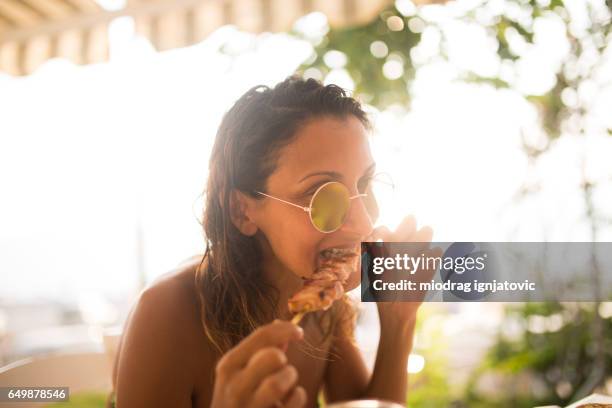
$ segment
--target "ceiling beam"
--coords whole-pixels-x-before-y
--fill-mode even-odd
[[[91,0],[63,0],[67,3],[71,4],[77,9],[81,11],[88,12],[94,12],[102,10],[101,6],[98,5],[95,1]]]
[[[2,0],[0,3],[0,15],[2,15],[6,18],[21,26],[26,26],[31,27],[38,24],[42,21],[39,15],[38,15],[27,6],[18,1],[8,0]]]
[[[64,2],[56,0],[21,0],[21,1],[30,5],[31,7],[36,9],[46,16],[53,19],[60,19],[75,13],[74,9],[73,9]]]
[[[14,27],[14,23],[11,21],[7,19],[2,15],[0,13],[0,36],[2,32],[2,31],[10,29]]]
[[[113,11],[99,10],[95,12],[86,12],[69,16],[59,20],[39,21],[33,27],[30,23],[28,27],[18,28],[6,31],[0,37],[0,43],[15,41],[20,42],[39,35],[54,35],[67,30],[76,29],[84,29],[104,23],[108,23],[116,18],[124,16],[140,17],[155,16],[182,9],[202,3],[204,1],[216,1],[214,0],[174,0],[172,1],[158,0],[145,3],[139,3],[135,5],[129,5],[120,10]],[[7,4],[5,0],[0,0],[0,5]],[[0,15],[3,11],[0,7]],[[76,0],[70,0],[72,3]]]

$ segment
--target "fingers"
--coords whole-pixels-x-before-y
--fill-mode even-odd
[[[411,241],[412,236],[416,233],[416,225],[417,227],[416,218],[412,215],[408,215],[410,216],[405,217],[397,228],[395,235],[399,238],[398,241],[402,242]]]
[[[217,374],[222,376],[245,367],[253,355],[260,349],[264,347],[276,347],[282,350],[289,341],[295,341],[303,338],[303,330],[298,326],[288,322],[277,320],[274,322],[261,327],[256,330],[250,335],[244,339],[235,347],[224,355],[217,366]]]
[[[413,241],[418,242],[431,242],[431,241],[433,237],[433,230],[430,226],[425,226],[415,233]]]
[[[238,376],[238,381],[240,389],[239,392],[246,392],[253,393],[260,383],[261,379],[275,373],[283,368],[287,363],[287,358],[284,352],[277,348],[273,347],[268,347],[258,350],[252,357],[246,367]]]
[[[381,240],[384,242],[430,242],[433,237],[433,231],[431,227],[425,226],[418,230],[416,219],[412,214],[403,219],[397,228],[394,232],[390,231],[387,227],[383,226],[375,228],[367,239],[370,242],[375,242]]]
[[[274,404],[279,400],[283,400],[288,393],[296,384],[298,377],[298,373],[295,367],[291,365],[286,365],[284,368],[271,375],[270,375],[263,379],[257,388],[253,397],[252,402],[252,407],[268,407]]]
[[[290,392],[287,398],[285,403],[281,405],[285,408],[301,408],[305,406],[307,399],[306,391],[303,387],[297,386]]]
[[[431,251],[431,255],[432,257],[436,257],[438,258],[442,256],[444,252],[440,247],[435,247],[430,250]]]
[[[415,243],[413,247],[414,251],[420,253],[426,251],[430,246],[431,241],[433,236],[433,231],[430,227],[426,226],[415,232],[411,241]]]

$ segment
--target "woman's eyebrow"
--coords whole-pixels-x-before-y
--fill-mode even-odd
[[[312,173],[311,173],[307,175],[298,181],[298,183],[300,183],[307,179],[311,177],[318,176],[323,176],[323,175],[331,177],[329,178],[341,179],[342,177],[343,176],[339,173],[334,171],[320,171]],[[367,174],[375,169],[377,163],[373,163],[369,165],[369,166],[364,172],[364,174]]]
[[[300,180],[299,179],[299,183],[300,183],[307,179],[311,177],[324,175],[328,176],[332,178],[337,178],[337,179],[341,178],[341,174],[337,172],[331,171],[318,171],[320,172],[315,172],[307,175]]]

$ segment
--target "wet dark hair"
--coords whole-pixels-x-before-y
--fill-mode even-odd
[[[324,85],[315,80],[292,76],[272,88],[265,86],[255,86],[245,93],[224,116],[217,133],[210,159],[203,223],[206,246],[205,254],[196,272],[196,285],[201,305],[201,321],[206,334],[215,347],[221,352],[227,351],[259,326],[273,320],[278,294],[274,287],[265,282],[261,270],[261,251],[256,238],[242,234],[232,223],[230,215],[230,195],[233,190],[238,190],[253,197],[262,198],[255,191],[265,191],[268,178],[275,169],[279,150],[291,142],[299,128],[312,119],[324,117],[334,117],[342,119],[352,116],[358,118],[368,130],[370,125],[366,114],[357,100],[351,97],[341,88],[335,85]],[[334,306],[333,310],[340,310],[342,306]]]

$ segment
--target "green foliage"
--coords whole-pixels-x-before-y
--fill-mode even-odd
[[[386,20],[390,17],[395,16],[406,21],[395,8],[391,7],[380,14],[379,18],[363,26],[330,30],[319,45],[315,46],[315,58],[301,67],[302,74],[306,68],[317,68],[324,76],[330,72],[330,68],[324,63],[324,56],[328,51],[335,50],[344,53],[347,57],[347,63],[345,68],[355,82],[355,93],[359,95],[368,103],[383,109],[394,103],[406,105],[410,102],[408,87],[414,75],[414,71],[409,54],[410,50],[420,41],[420,34],[411,32],[405,24],[402,31],[391,31],[387,26]],[[388,50],[388,55],[394,56],[403,61],[404,69],[404,74],[396,79],[387,79],[383,73],[383,66],[388,58],[377,58],[370,51],[371,44],[376,41],[384,42]]]
[[[408,393],[407,405],[410,407],[435,408],[442,408],[447,407],[452,404],[453,399],[448,382],[448,371],[446,363],[437,353],[439,347],[434,347],[424,352],[426,364],[422,372],[412,375],[410,379],[410,389]]]
[[[505,319],[502,324],[519,324],[524,330],[523,334],[515,338],[508,338],[501,331],[496,343],[489,352],[486,359],[475,373],[468,386],[467,395],[470,403],[492,406],[527,406],[556,404],[563,406],[592,392],[597,385],[604,382],[612,369],[612,319],[601,319],[597,312],[597,303],[551,303],[529,303],[522,305],[507,306]],[[507,385],[504,389],[511,390],[513,380],[521,375],[529,380],[529,384],[538,384],[537,389],[533,388],[525,392],[505,392],[498,401],[492,401],[479,390],[478,383],[484,376],[492,374],[500,376]],[[560,327],[545,327],[546,318],[561,317],[563,322]],[[544,326],[532,328],[534,317]]]
[[[527,42],[532,43],[533,41],[533,33],[525,28],[519,23],[503,15],[499,17],[499,21],[494,27],[494,31],[496,34],[496,38],[499,44],[498,54],[502,59],[514,61],[517,60],[519,56],[511,51],[509,42],[507,37],[508,31],[511,28],[515,29]],[[539,15],[541,13],[539,9],[535,9]]]
[[[568,113],[561,99],[561,94],[568,85],[563,75],[558,74],[555,88],[542,95],[536,95],[528,96],[527,99],[537,106],[539,110],[543,129],[549,134],[551,138],[557,137],[560,133],[560,127],[563,120],[568,114]]]
[[[420,309],[420,317],[417,323],[417,331],[419,335],[428,336],[427,347],[416,347],[415,352],[424,356],[426,362],[422,371],[415,374],[410,374],[409,379],[410,384],[407,401],[407,406],[411,407],[434,408],[442,408],[450,406],[458,395],[457,390],[453,390],[447,381],[449,377],[449,370],[447,359],[447,343],[442,331],[442,324],[429,325],[434,327],[433,332],[423,333],[423,322],[427,321],[431,322],[440,317],[440,312],[435,305],[428,304]]]
[[[106,394],[95,392],[89,393],[79,393],[70,396],[70,401],[66,402],[61,402],[48,405],[47,408],[104,408],[106,401]]]
[[[394,103],[409,108],[411,98],[410,91],[416,68],[411,52],[420,43],[422,30],[428,26],[439,28],[436,22],[421,18],[419,10],[415,16],[403,16],[395,6],[391,5],[372,22],[357,27],[332,29],[315,45],[315,54],[298,69],[302,73],[314,68],[324,76],[331,71],[323,59],[328,51],[339,51],[347,56],[345,68],[355,84],[355,93],[366,102],[383,110]],[[583,54],[582,38],[574,38],[571,33],[568,9],[561,0],[541,1],[524,1],[508,0],[506,3],[522,10],[526,18],[519,18],[505,7],[498,8],[496,15],[482,19],[481,14],[493,13],[488,3],[484,2],[461,16],[455,16],[456,20],[482,25],[497,44],[497,55],[502,66],[513,67],[520,61],[520,56],[512,47],[508,37],[510,31],[519,36],[522,42],[529,45],[534,43],[533,21],[541,16],[554,14],[560,17],[567,26],[566,34],[571,48],[570,57],[559,66],[556,72],[557,83],[548,91],[541,95],[524,95],[526,99],[535,105],[540,113],[542,126],[552,140],[559,135],[562,123],[571,114],[572,108],[564,105],[561,96],[566,87],[576,89],[588,73],[568,78],[567,72],[575,71],[575,64]],[[497,88],[512,88],[511,84],[501,76],[483,77],[473,72],[463,72],[460,76],[462,81],[486,83]],[[404,72],[399,78],[391,79],[383,74],[383,67],[389,59],[403,60]],[[595,37],[607,38],[611,25],[593,23],[588,32]],[[388,56],[374,56],[369,47],[376,41],[382,41],[388,48]],[[399,18],[404,22],[402,30],[392,31],[386,22],[392,16]],[[442,37],[438,58],[447,58],[444,30],[440,30]],[[598,51],[601,56],[606,45],[600,45]],[[417,24],[409,24],[416,19]]]

